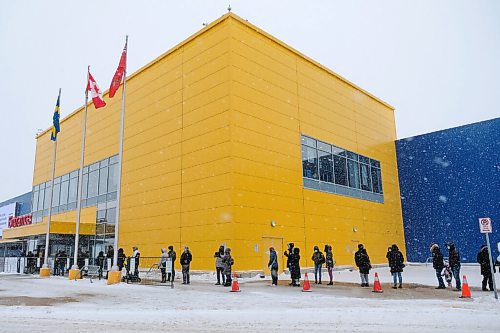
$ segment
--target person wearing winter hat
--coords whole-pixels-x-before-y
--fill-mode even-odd
[[[361,281],[361,287],[369,287],[369,272],[372,267],[371,264],[369,256],[363,244],[358,244],[358,250],[355,254],[355,262],[359,270]]]
[[[224,268],[224,263],[223,265],[222,260],[224,256],[224,247],[225,246],[221,245],[218,251],[214,254],[216,270],[217,277],[217,281],[216,285],[221,285],[221,277],[222,279],[222,285],[226,284],[225,283],[225,276],[223,272]]]
[[[272,279],[272,285],[277,286],[278,284],[278,259],[277,254],[274,248],[275,247],[270,247],[269,250],[270,252],[268,266],[270,270]]]
[[[162,275],[161,283],[165,283],[166,281],[166,263],[168,256],[167,250],[164,248],[162,248],[161,251],[160,260],[158,264],[159,267]]]
[[[402,276],[403,268],[405,267],[403,254],[399,250],[397,245],[393,244],[391,247],[391,251],[387,253],[391,273],[393,277],[393,289],[402,288]],[[399,286],[396,284],[399,279]]]
[[[319,280],[319,284],[321,284],[322,266],[325,262],[325,258],[322,252],[320,251],[318,246],[314,246],[314,251],[311,259],[314,263],[315,284],[318,284],[318,280]]]
[[[226,247],[224,256],[222,262],[224,265],[224,273],[226,276],[226,282],[223,286],[230,287],[232,283],[231,271],[232,273],[232,265],[234,265],[234,260],[231,256],[231,249]]]
[[[444,267],[444,263],[443,256],[438,245],[434,243],[430,247],[430,251],[432,255],[433,263],[433,268],[435,269],[437,280],[438,278],[438,287],[435,288],[437,289],[446,289],[441,273]]]

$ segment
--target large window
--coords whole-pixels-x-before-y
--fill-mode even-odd
[[[383,202],[382,192],[382,184],[380,162],[333,145],[302,135],[301,139],[302,147],[302,160],[304,183],[305,187],[348,196],[379,202]]]
[[[118,160],[117,155],[111,157],[97,162],[83,168],[82,187],[82,207],[90,206],[111,201],[116,199],[117,184]],[[75,209],[77,208],[78,182],[79,170],[75,170],[71,172],[54,179],[54,190],[52,196],[52,202],[53,214]],[[51,182],[47,181],[33,187],[32,204],[33,223],[41,222],[43,216],[48,215],[48,210]],[[114,219],[112,211],[109,216]]]

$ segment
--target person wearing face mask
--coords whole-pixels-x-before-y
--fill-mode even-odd
[[[320,251],[318,246],[314,246],[314,252],[312,256],[312,261],[314,262],[314,266],[315,284],[318,284],[318,280],[320,285],[321,284],[322,266],[325,262],[325,258],[322,252]]]

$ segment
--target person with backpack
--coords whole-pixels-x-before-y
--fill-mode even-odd
[[[234,265],[234,260],[231,255],[231,251],[230,248],[226,248],[225,251],[224,258],[223,256],[222,262],[224,265],[224,273],[226,276],[226,283],[223,285],[227,287],[231,286],[232,282],[231,271],[232,273],[232,265]]]
[[[324,247],[325,253],[325,261],[329,276],[330,280],[330,282],[326,285],[333,285],[333,271],[335,263],[335,262],[332,250],[332,246],[330,245],[325,245],[325,249]]]
[[[224,265],[222,262],[222,260],[224,256],[224,247],[222,244],[214,255],[215,261],[216,271],[217,277],[217,281],[216,285],[221,285],[221,277],[222,279],[222,285],[225,285],[225,276],[223,272],[224,270]]]
[[[190,251],[188,246],[184,246],[184,251],[181,256],[180,261],[181,267],[182,265],[183,283],[181,284],[187,285],[191,284],[190,283],[190,274],[189,272],[190,268],[190,264],[192,260],[192,255]]]
[[[372,267],[371,264],[370,259],[366,250],[363,244],[358,244],[358,250],[355,254],[355,263],[359,270],[361,281],[361,287],[369,287],[369,272]]]
[[[314,246],[314,251],[312,257],[312,261],[314,262],[314,266],[315,284],[318,284],[318,280],[320,285],[321,284],[322,284],[321,280],[322,276],[322,266],[325,262],[325,258],[322,252],[320,251],[318,246]]]
[[[392,288],[394,289],[398,288],[402,288],[402,273],[405,266],[404,261],[404,257],[402,253],[398,248],[396,244],[391,245],[391,251],[387,253],[390,269],[391,275],[392,273],[394,283]],[[399,285],[396,284],[399,279]]]
[[[277,286],[278,284],[278,259],[277,254],[274,248],[275,247],[270,247],[269,250],[270,252],[268,266],[270,270],[272,279],[272,285]]]
[[[444,259],[442,254],[438,245],[434,243],[430,247],[430,251],[432,255],[433,264],[433,268],[435,269],[437,280],[438,278],[438,287],[435,288],[438,289],[446,289],[441,273],[444,267]]]

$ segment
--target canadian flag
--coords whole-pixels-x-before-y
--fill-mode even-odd
[[[89,71],[88,76],[87,91],[89,91],[93,102],[96,109],[106,106],[106,104],[104,100],[103,101],[102,93],[93,77]]]

